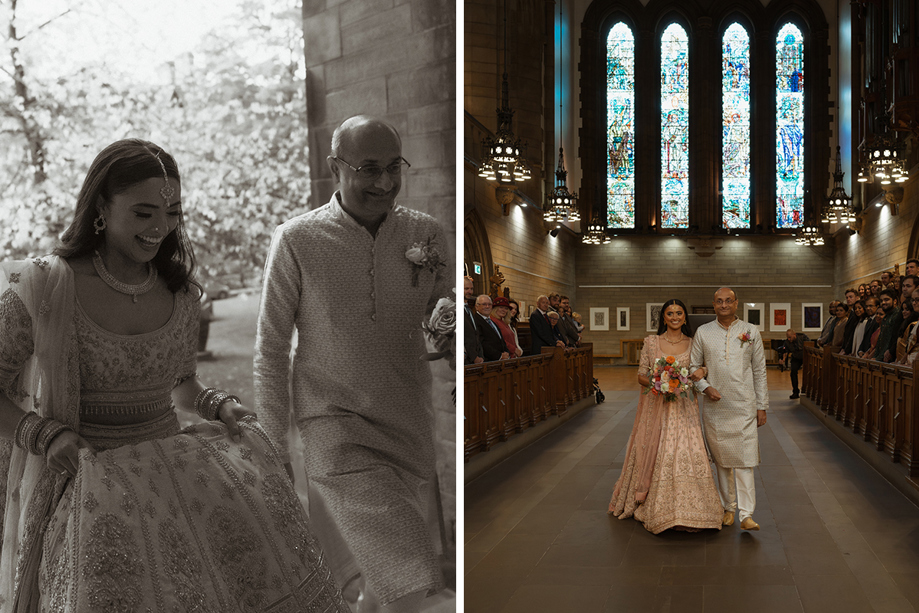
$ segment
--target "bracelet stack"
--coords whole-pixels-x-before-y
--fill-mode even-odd
[[[217,419],[217,414],[221,405],[230,400],[242,404],[238,397],[227,392],[216,388],[206,388],[199,393],[195,400],[194,406],[195,412],[208,421],[213,421]]]
[[[46,455],[48,448],[55,437],[63,431],[73,431],[70,427],[62,423],[47,417],[42,417],[32,411],[23,416],[20,420],[15,431],[14,440],[16,445],[34,455]]]

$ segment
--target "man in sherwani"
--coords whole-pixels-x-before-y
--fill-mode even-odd
[[[341,584],[365,581],[387,611],[418,611],[425,596],[443,588],[443,576],[425,514],[436,481],[429,367],[419,359],[426,352],[421,327],[440,298],[452,295],[451,249],[438,223],[429,215],[395,205],[405,167],[400,138],[394,127],[376,118],[360,116],[347,119],[333,134],[328,164],[340,187],[327,204],[284,223],[275,231],[266,264],[254,359],[256,404],[260,420],[288,463],[287,434],[292,410],[302,438],[311,499],[315,492],[357,563],[334,567]],[[289,357],[294,327],[299,337],[292,368]],[[360,575],[342,576],[355,566]]]
[[[755,490],[753,468],[759,464],[758,428],[766,423],[768,396],[764,348],[757,327],[735,317],[738,305],[735,293],[729,288],[721,288],[714,295],[713,303],[717,319],[698,328],[692,343],[691,368],[693,372],[705,365],[708,369],[707,377],[697,382],[696,387],[706,395],[702,415],[707,445],[716,466],[715,479],[724,508],[723,525],[732,525],[738,511],[743,530],[760,530],[752,515],[755,508]]]

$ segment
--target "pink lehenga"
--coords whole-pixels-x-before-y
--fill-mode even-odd
[[[621,476],[615,486],[608,512],[622,520],[633,516],[643,523],[646,529],[655,534],[671,529],[696,530],[708,528],[721,529],[723,510],[712,475],[710,464],[701,429],[698,404],[694,396],[669,402],[654,394],[641,394]],[[660,351],[658,335],[645,338],[639,369],[639,374],[647,374],[655,360],[666,355]],[[684,353],[674,357],[680,365],[689,366],[690,352],[688,348]]]

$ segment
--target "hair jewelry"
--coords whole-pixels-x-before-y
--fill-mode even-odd
[[[159,190],[168,208],[171,199],[175,193],[175,189],[171,186],[167,172],[164,164],[160,157],[159,151],[156,155],[156,160],[160,163],[164,176],[164,186]]]

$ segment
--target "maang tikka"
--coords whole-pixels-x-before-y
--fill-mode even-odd
[[[159,151],[155,157],[160,164],[164,174],[164,185],[160,190],[161,197],[163,197],[167,207],[170,206],[170,201],[175,193],[175,189],[171,186],[167,172],[164,164],[160,157]]]

